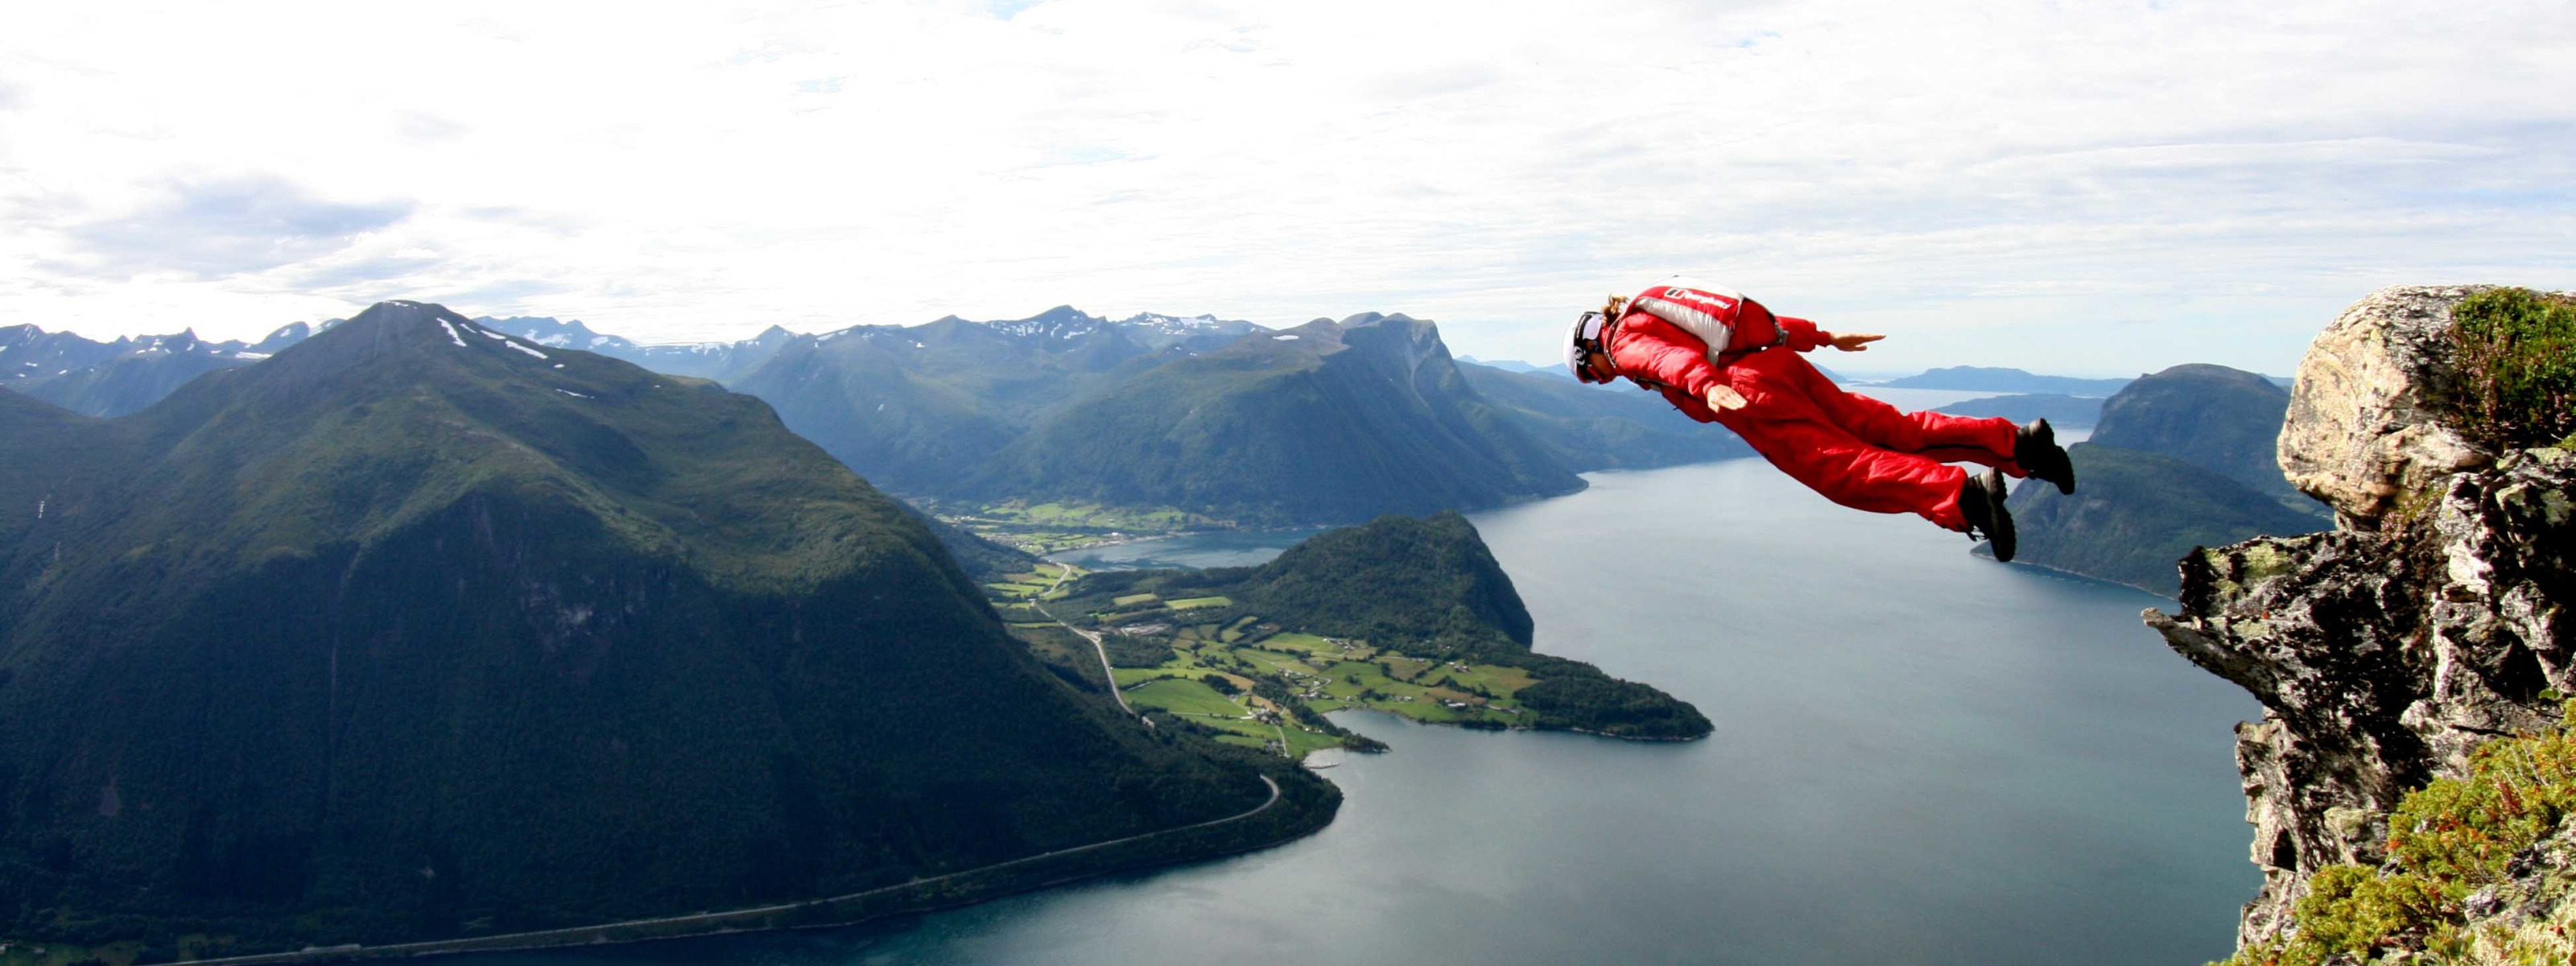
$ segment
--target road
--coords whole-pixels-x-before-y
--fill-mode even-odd
[[[1039,595],[1030,600],[1030,606],[1056,623],[1090,642],[1094,647],[1111,694],[1123,711],[1131,715],[1137,714],[1124,698],[1123,693],[1116,684],[1111,662],[1106,654],[1100,633],[1083,630],[1063,621],[1044,608],[1040,602],[1046,594],[1052,593],[1062,585],[1069,576],[1073,568],[1070,564],[1058,564],[1060,571],[1055,583]]]
[[[1184,826],[1041,853],[981,867],[838,896],[789,903],[680,916],[621,921],[590,926],[448,940],[372,946],[348,945],[303,951],[195,960],[185,966],[241,966],[514,950],[621,941],[635,941],[740,931],[740,926],[728,928],[729,923],[843,903],[1053,858],[1096,850],[1248,819],[1267,810],[1281,798],[1281,789],[1271,777],[1261,775],[1269,794],[1263,803],[1243,813]],[[610,939],[610,931],[648,929],[651,934]]]

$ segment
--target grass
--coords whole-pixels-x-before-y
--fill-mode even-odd
[[[1240,718],[1246,710],[1199,681],[1179,678],[1161,678],[1136,687],[1126,692],[1127,701],[1132,705],[1158,708],[1180,714]]]
[[[1287,627],[1258,613],[1244,613],[1234,597],[1180,583],[1122,580],[1087,588],[1070,585],[1067,595],[1078,601],[1091,625],[1141,626],[1147,621],[1170,627],[1119,639],[1170,656],[1146,667],[1143,653],[1116,659],[1111,678],[1135,707],[1165,711],[1223,733],[1228,743],[1250,746],[1273,743],[1284,737],[1288,754],[1301,755],[1316,748],[1376,744],[1363,736],[1348,736],[1315,715],[1344,708],[1367,707],[1425,722],[1508,727],[1560,727],[1550,710],[1524,707],[1519,692],[1541,682],[1529,669],[1511,666],[1409,656],[1365,639],[1333,637]],[[1242,695],[1232,699],[1202,682],[1207,675],[1223,676]],[[1183,624],[1192,611],[1217,611],[1222,618]],[[1278,719],[1274,722],[1247,719],[1255,710]]]
[[[2470,435],[2497,451],[2546,446],[2576,436],[2576,299],[2519,288],[2499,288],[2468,297],[2452,309],[2452,335],[2462,378],[2452,401],[2461,410]]]
[[[2562,870],[2520,882],[2506,872],[2513,857],[2553,837],[2561,854],[2576,847],[2559,829],[2576,811],[2576,732],[2563,726],[2547,733],[2493,741],[2473,752],[2465,779],[2439,779],[2406,796],[2389,819],[2388,861],[2382,866],[2336,865],[2319,870],[2310,880],[2310,893],[2295,905],[2291,938],[2241,950],[2223,966],[2324,966],[2340,957],[2435,966],[2567,961],[2566,923],[2576,916],[2576,884]],[[2491,889],[2518,905],[2557,909],[2543,917],[2557,928],[2538,929],[2497,922],[2469,923],[2462,904],[2472,893]]]
[[[1042,502],[1034,504],[1016,500],[980,507],[969,515],[941,518],[984,538],[1042,555],[1108,542],[1124,535],[1159,535],[1219,525],[1219,521],[1167,507],[1115,507],[1092,503]]]
[[[1339,657],[1343,651],[1328,639],[1317,635],[1293,632],[1282,632],[1260,639],[1260,647],[1276,651],[1290,651],[1313,655]]]
[[[1480,690],[1490,697],[1509,697],[1519,690],[1535,683],[1537,679],[1523,669],[1493,665],[1471,665],[1462,669],[1448,665],[1439,665],[1426,670],[1417,678],[1417,682],[1432,685],[1444,685],[1464,692],[1473,693]]]

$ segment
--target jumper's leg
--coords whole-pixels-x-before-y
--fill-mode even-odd
[[[1781,391],[1784,387],[1767,385],[1759,372],[1738,372],[1730,366],[1730,383],[1756,402],[1743,409],[1719,412],[1719,421],[1737,433],[1776,467],[1837,504],[1872,512],[1915,513],[1947,529],[1964,532],[1968,523],[1957,503],[1967,472],[1922,455],[1874,446],[1831,422],[1801,396]]]
[[[1753,354],[1738,362],[1738,367],[1749,364],[1777,372],[1776,381],[1806,395],[1830,421],[1860,439],[1896,451],[1923,455],[1941,462],[1971,462],[1993,466],[2016,478],[2027,474],[2013,462],[2016,426],[2000,417],[1976,418],[1926,411],[1906,413],[1882,401],[1842,390],[1796,353],[1773,350]]]

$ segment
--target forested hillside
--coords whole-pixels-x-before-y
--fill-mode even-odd
[[[1257,760],[1149,729],[1043,670],[1016,642],[929,530],[746,396],[588,353],[531,345],[430,305],[386,302],[261,364],[207,374],[144,412],[102,421],[0,393],[0,552],[0,913],[11,936],[86,942],[142,937],[164,958],[185,935],[199,952],[499,932],[732,906],[843,891],[1237,813],[1265,800]],[[1307,829],[1331,808],[1315,780],[1273,767],[1307,813]]]
[[[2285,536],[2322,530],[2331,524],[2318,503],[2289,487],[2273,453],[2289,394],[2259,375],[2212,365],[2184,365],[2139,378],[2103,403],[2100,421],[2089,441],[2069,448],[2080,480],[2077,494],[2063,495],[2050,485],[2025,482],[2016,489],[2011,504],[2019,533],[2017,560],[2124,583],[2170,596],[2180,589],[2173,561],[2197,546],[2218,546],[2262,535]]]

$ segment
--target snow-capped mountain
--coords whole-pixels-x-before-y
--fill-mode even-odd
[[[1147,312],[1134,315],[1113,324],[1126,329],[1138,340],[1157,350],[1178,345],[1193,351],[1202,351],[1254,332],[1267,332],[1267,328],[1247,321],[1219,319],[1212,314],[1182,317]]]
[[[638,347],[623,337],[595,333],[579,320],[560,321],[549,317],[521,317],[497,318],[485,316],[473,319],[476,323],[547,347],[576,349],[619,356]]]

